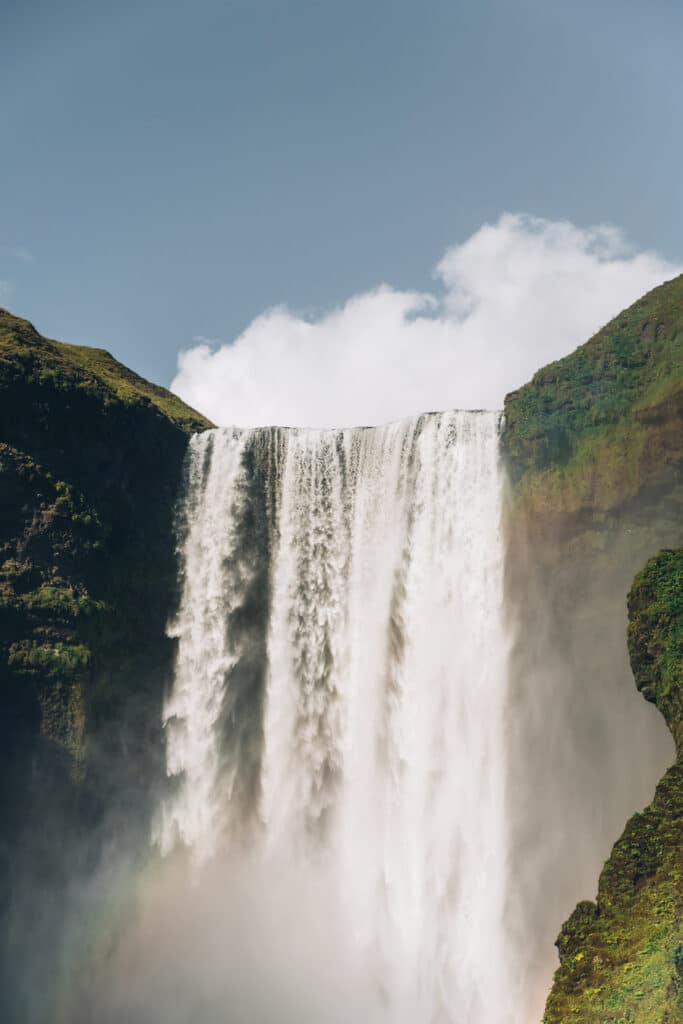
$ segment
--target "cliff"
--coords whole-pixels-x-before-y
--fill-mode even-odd
[[[646,699],[655,703],[665,718],[677,745],[677,759],[658,785],[653,802],[629,821],[601,874],[596,902],[581,902],[561,930],[557,943],[561,962],[546,1009],[544,1024],[599,1024],[631,1022],[635,1024],[675,1024],[683,1019],[683,550],[660,552],[636,577],[628,599],[629,616],[628,645],[636,685]]]
[[[31,924],[34,941],[46,909],[40,895],[46,887],[59,888],[77,868],[74,858],[96,857],[104,826],[111,833],[145,826],[160,752],[160,709],[174,651],[164,629],[177,594],[172,521],[188,434],[211,425],[169,393],[142,380],[101,350],[56,343],[41,336],[31,324],[0,310],[0,752],[0,913],[11,956],[2,958],[8,971],[17,971],[22,942],[11,925],[17,918]]]
[[[512,655],[509,790],[510,819],[513,823],[512,870],[520,882],[509,912],[527,949],[526,988],[540,993],[527,1015],[538,1020],[556,962],[547,955],[558,930],[581,894],[592,897],[601,868],[628,818],[651,800],[655,784],[673,759],[672,744],[659,714],[643,704],[633,687],[624,637],[627,623],[624,597],[637,571],[661,548],[679,548],[683,541],[683,279],[679,277],[645,295],[569,356],[537,371],[532,381],[506,398],[503,449],[510,482],[507,515],[507,601],[515,637]]]
[[[646,489],[666,495],[683,477],[683,275],[653,290],[615,318],[592,339],[570,355],[538,371],[530,383],[506,397],[504,447],[514,481],[517,500],[524,504],[527,515],[542,525],[543,534],[559,524],[584,529],[588,522],[599,523],[635,502]]]

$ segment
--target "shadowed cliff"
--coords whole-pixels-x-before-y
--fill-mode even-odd
[[[72,879],[96,862],[106,838],[132,836],[146,824],[161,751],[160,710],[174,650],[164,631],[177,587],[171,520],[189,432],[210,425],[171,394],[142,380],[103,351],[57,343],[42,337],[29,323],[0,310],[0,820],[0,912],[2,916],[2,1001],[9,1019],[31,1019],[31,984],[21,977],[30,948],[32,968],[42,987],[49,989],[60,897]]]

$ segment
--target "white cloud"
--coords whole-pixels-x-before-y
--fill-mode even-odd
[[[0,279],[0,303],[9,301],[14,291],[11,281]]]
[[[583,230],[570,223],[506,214],[494,224],[486,224],[463,243],[449,248],[435,270],[437,285],[434,294],[398,291],[386,285],[351,298],[341,307],[316,319],[307,319],[284,307],[270,309],[255,319],[237,339],[227,344],[198,339],[198,345],[180,354],[172,390],[220,424],[330,426],[375,424],[428,410],[501,407],[505,393],[527,381],[538,367],[573,350],[619,311],[653,287],[683,271],[653,252],[634,252],[618,229],[604,225]]]

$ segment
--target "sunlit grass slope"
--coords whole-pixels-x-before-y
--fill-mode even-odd
[[[643,486],[669,476],[683,465],[683,275],[653,290],[620,314],[572,354],[539,370],[528,384],[506,397],[504,446],[519,493],[531,511],[551,510],[570,514],[587,507],[593,511],[611,509],[636,496]]]
[[[147,381],[117,361],[107,352],[101,349],[62,343],[45,338],[28,322],[0,309],[0,386],[10,386],[14,380],[28,381],[40,385],[51,385],[62,390],[76,388],[98,395],[104,403],[118,401],[129,405],[150,403],[177,425],[188,431],[199,430],[211,425],[207,419],[187,406],[177,397],[165,389]]]

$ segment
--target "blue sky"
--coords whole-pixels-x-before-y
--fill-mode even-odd
[[[682,6],[677,2],[502,0],[406,2],[402,0],[281,0],[91,3],[3,0],[0,106],[2,131],[0,253],[1,302],[55,338],[101,345],[144,375],[168,384],[174,375],[177,353],[198,337],[232,340],[260,313],[279,303],[314,317],[384,282],[399,290],[432,290],[433,268],[444,253],[508,210],[585,227],[606,222],[619,226],[639,249],[652,249],[674,264],[683,262]]]

